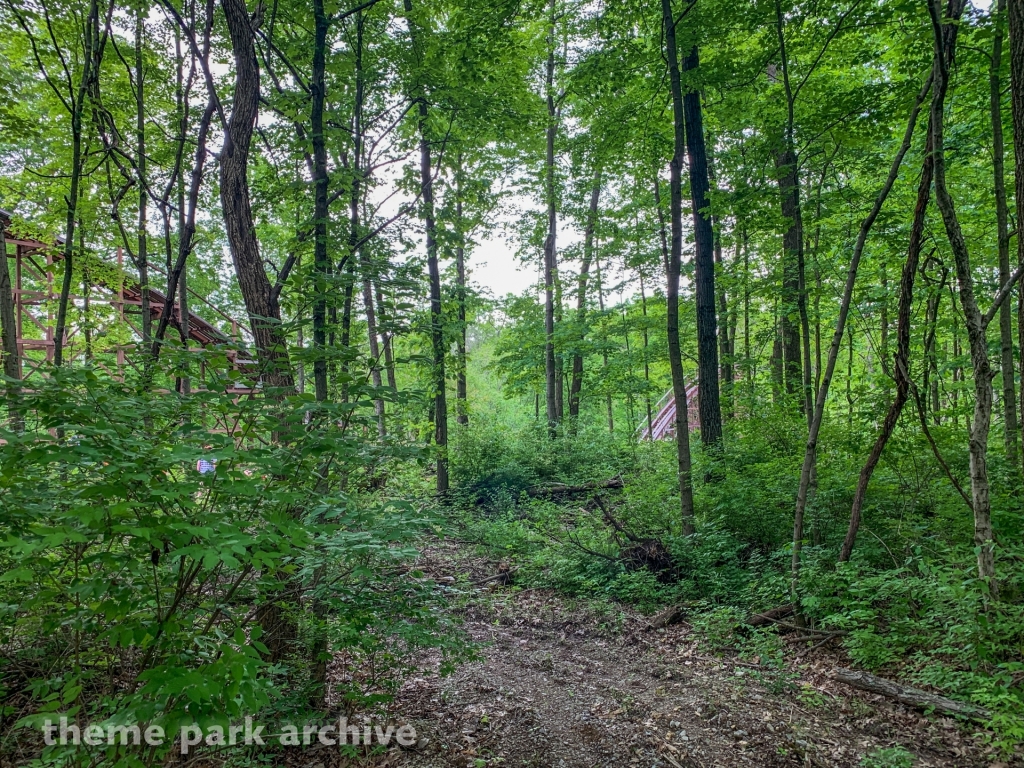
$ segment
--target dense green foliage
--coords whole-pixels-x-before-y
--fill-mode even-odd
[[[83,750],[39,744],[37,726],[50,716],[113,724],[228,724],[242,717],[385,711],[388,699],[429,649],[447,667],[471,653],[438,586],[414,569],[427,538],[451,534],[514,566],[518,584],[653,609],[679,603],[715,653],[729,647],[762,661],[772,685],[785,685],[785,647],[776,628],[750,628],[748,614],[792,602],[795,621],[824,633],[849,663],[943,691],[989,710],[989,737],[1008,752],[1024,739],[1024,380],[1024,292],[1010,280],[1024,265],[1024,71],[1024,2],[622,0],[429,0],[115,3],[111,0],[0,0],[0,205],[4,210],[0,301],[4,366],[0,474],[0,753],[44,765],[157,765],[174,747]],[[689,428],[646,436],[671,394],[693,384],[721,397],[709,414],[691,400]],[[473,265],[482,256],[541,270],[536,284],[517,294]],[[907,755],[895,749],[867,757],[864,765],[902,765]],[[706,181],[708,206],[692,201]]]

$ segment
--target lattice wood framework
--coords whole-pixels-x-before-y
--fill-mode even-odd
[[[15,309],[17,346],[22,380],[29,379],[46,362],[52,362],[54,350],[56,292],[54,282],[54,265],[63,258],[61,241],[51,244],[4,229]],[[142,297],[141,285],[125,276],[112,286],[98,284],[86,295],[72,294],[68,300],[77,306],[86,304],[106,304],[115,310],[116,320],[129,328],[139,340],[142,336],[137,317],[141,315]],[[237,352],[242,333],[250,329],[222,312],[200,295],[189,290],[189,299],[199,302],[230,324],[232,330],[229,336],[195,313],[189,310],[189,339],[202,347],[219,344],[233,344],[226,354],[235,369],[250,367],[253,363]],[[126,367],[131,365],[130,352],[136,348],[134,344],[116,344],[102,348],[102,352],[112,357],[117,370],[106,369],[113,375],[122,376]],[[149,307],[154,327],[167,306],[165,293],[149,288]],[[69,320],[63,345],[72,358],[83,351],[77,342],[83,331]],[[118,275],[123,275],[123,252],[118,247],[116,260]],[[180,325],[181,302],[175,302],[170,310]],[[238,394],[251,393],[251,387],[239,385],[229,390]],[[93,359],[95,364],[107,368],[105,362]],[[157,274],[163,274],[159,268],[152,267]],[[0,210],[0,220],[7,217]]]

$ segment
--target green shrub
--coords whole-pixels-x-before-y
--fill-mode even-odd
[[[25,395],[26,432],[0,434],[0,560],[4,597],[0,615],[4,699],[14,703],[2,712],[4,723],[36,728],[47,718],[93,723],[157,725],[174,734],[183,724],[220,725],[281,707],[294,711],[296,697],[309,697],[321,680],[315,670],[328,653],[344,651],[354,670],[373,658],[375,675],[357,675],[341,693],[351,707],[370,704],[391,692],[412,649],[440,645],[445,657],[459,652],[428,583],[391,577],[415,554],[413,544],[429,521],[409,503],[348,493],[338,479],[374,459],[340,427],[342,410],[318,409],[309,397],[291,396],[281,410],[264,398],[235,403],[231,396],[207,391],[185,397],[139,390],[86,369],[58,370]],[[105,747],[106,764],[154,765],[172,745],[157,748]],[[85,764],[97,756],[58,744],[44,749],[43,761]],[[235,437],[209,430],[215,417],[239,419]],[[216,472],[202,475],[194,469],[198,458],[216,459]]]

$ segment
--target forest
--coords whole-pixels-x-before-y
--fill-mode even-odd
[[[1024,766],[1024,179],[1024,0],[280,0],[0,0],[0,766],[460,766],[779,766]]]

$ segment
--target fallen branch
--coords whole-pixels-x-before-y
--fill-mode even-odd
[[[605,520],[616,532],[620,533],[632,542],[639,543],[643,540],[630,532],[614,517],[610,509],[605,505],[603,500],[600,495],[595,495],[594,500],[602,512]]]
[[[825,636],[812,646],[807,647],[795,654],[794,658],[799,658],[818,649],[835,639],[846,633],[836,633]],[[805,638],[802,640],[811,640],[816,639],[816,635]]]
[[[757,664],[731,659],[711,657],[699,655],[691,655],[686,659],[693,659],[720,664],[729,664],[746,668],[762,670],[767,669],[763,665]]]
[[[746,623],[750,626],[761,626],[771,623],[777,623],[777,620],[790,616],[795,612],[795,606],[791,604],[786,604],[760,613],[754,614],[748,618]]]
[[[478,587],[493,582],[498,582],[500,586],[506,586],[512,583],[514,575],[520,568],[510,568],[506,565],[501,565],[497,573],[489,577],[473,582],[473,586]]]
[[[988,711],[970,704],[953,700],[942,696],[904,685],[860,671],[837,668],[833,675],[834,679],[856,688],[891,698],[905,705],[921,709],[932,710],[976,720],[987,720],[991,716]]]
[[[585,493],[602,489],[619,489],[624,487],[624,482],[620,475],[606,480],[597,481],[576,485],[570,485],[559,483],[551,483],[529,487],[526,492],[530,496],[536,497],[541,496]]]

